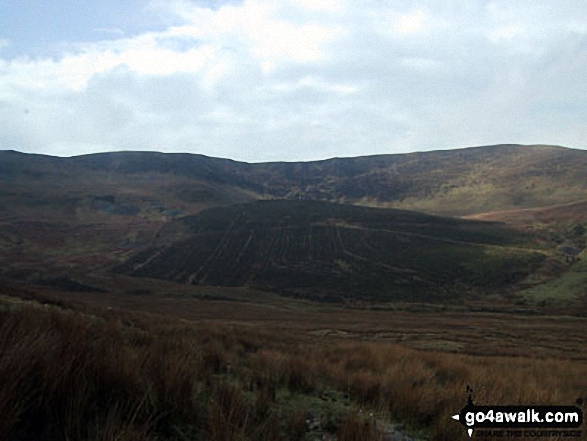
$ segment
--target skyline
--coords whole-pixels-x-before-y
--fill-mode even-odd
[[[372,1],[359,5],[346,1],[254,0],[240,2],[133,0],[120,5],[112,0],[95,1],[91,8],[67,1],[38,4],[7,1],[0,8],[0,149],[68,156],[105,151],[130,150],[195,153],[250,162],[271,161],[307,161],[333,157],[401,153],[495,144],[551,144],[584,149],[587,96],[581,77],[587,66],[587,12],[577,0],[553,4],[539,1],[401,2]]]

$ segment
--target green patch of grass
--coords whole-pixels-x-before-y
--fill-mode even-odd
[[[545,258],[544,254],[531,250],[526,250],[517,248],[503,247],[484,247],[483,253],[479,255],[472,255],[465,261],[464,265],[471,274],[471,279],[476,281],[478,285],[483,286],[487,288],[498,287],[514,283],[519,281],[534,270],[541,261]]]
[[[565,306],[587,296],[587,253],[582,253],[581,259],[572,265],[569,269],[556,279],[544,283],[523,291],[519,295],[524,299],[532,303],[539,304],[544,304],[550,306]]]

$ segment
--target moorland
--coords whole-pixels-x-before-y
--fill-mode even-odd
[[[0,150],[0,431],[7,439],[126,440],[340,439],[345,440],[467,440],[465,430],[449,418],[465,404],[467,384],[474,388],[477,402],[497,404],[570,404],[587,399],[585,226],[587,222],[587,152],[562,147],[504,145],[397,155],[386,155],[297,163],[244,163],[198,155],[143,152],[120,152],[61,158]]]

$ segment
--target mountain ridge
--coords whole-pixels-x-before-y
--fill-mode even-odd
[[[574,265],[586,246],[587,204],[579,203],[587,197],[587,152],[556,146],[499,145],[451,150],[332,159],[299,163],[247,163],[186,153],[114,152],[63,158],[0,150],[0,275],[44,284],[57,282],[65,289],[72,286],[93,286],[94,281],[112,277],[111,268],[124,268],[123,274],[201,285],[243,286],[321,300],[366,299],[449,301],[487,294],[508,296],[561,279],[577,305],[583,300],[581,265]],[[227,228],[230,222],[242,223],[246,220],[230,213],[237,209],[258,220],[240,230]],[[526,297],[543,302],[558,294],[534,289]],[[200,225],[207,216],[211,219],[209,232],[194,232],[189,223]],[[292,246],[299,254],[279,254],[269,245],[275,242],[282,250]],[[243,261],[243,265],[222,265],[222,249],[226,249],[229,262]],[[257,201],[273,201],[279,209],[266,211]],[[464,216],[494,223],[459,223]],[[279,202],[301,207],[297,217]],[[505,236],[494,236],[499,224],[509,230]],[[501,241],[505,237],[524,238],[524,243]],[[312,210],[319,219],[308,224]],[[576,249],[576,255],[565,254],[564,249]],[[323,253],[313,247],[320,243],[325,247]],[[285,227],[287,217],[297,222]],[[406,263],[396,253],[409,257]],[[472,240],[484,236],[492,240]]]
[[[77,176],[79,181],[94,175],[95,180],[119,180],[123,186],[140,186],[141,182],[127,184],[139,175],[148,175],[154,186],[166,186],[166,180],[187,179],[205,187],[223,185],[235,192],[246,194],[253,199],[269,199],[274,198],[322,200],[360,205],[408,209],[436,214],[461,216],[490,211],[542,207],[584,199],[587,192],[587,152],[564,147],[540,145],[532,146],[503,144],[499,145],[437,151],[327,159],[318,161],[250,163],[189,153],[127,152],[98,153],[65,158],[0,151],[0,173],[17,177],[19,172],[30,178],[70,179]],[[75,182],[71,182],[71,188],[79,185]],[[226,205],[221,200],[215,205]]]

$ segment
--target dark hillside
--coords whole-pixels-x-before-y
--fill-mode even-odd
[[[567,259],[562,250],[570,246],[578,250],[577,260],[585,246],[582,230],[586,221],[581,211],[555,208],[587,199],[587,152],[559,147],[502,145],[445,151],[335,159],[309,162],[252,164],[197,155],[148,152],[106,153],[65,158],[0,151],[0,266],[4,275],[33,281],[63,277],[92,285],[83,279],[85,274],[99,273],[129,261],[124,270],[133,274],[201,284],[251,286],[292,295],[330,299],[356,298],[441,300],[489,292],[506,294],[555,280],[569,271],[576,259]],[[523,221],[508,224],[524,232],[515,233],[495,223],[461,222],[454,219],[426,217],[422,211],[450,217],[508,210],[516,219],[539,207],[547,213],[570,213],[545,223],[541,211]],[[367,210],[366,206],[407,209],[421,213]],[[573,272],[571,290],[580,301],[584,296]],[[543,251],[534,253],[519,246],[531,243]],[[273,204],[241,205],[258,200],[275,200]],[[534,264],[546,253],[549,257],[538,267]],[[493,219],[508,221],[508,215]]]
[[[172,234],[165,236],[160,245],[138,254],[117,269],[138,276],[175,280],[183,283],[221,285],[247,285],[284,294],[328,301],[363,299],[423,301],[455,301],[465,294],[489,292],[520,280],[532,270],[542,258],[541,254],[520,248],[524,238],[497,224],[452,219],[395,210],[386,210],[310,201],[264,201],[255,203],[210,210],[176,221],[182,224],[182,236],[174,241]]]
[[[130,193],[145,201],[149,198],[169,208],[193,212],[209,207],[260,199],[295,199],[320,200],[370,206],[393,207],[445,215],[466,215],[490,211],[540,207],[582,200],[587,193],[587,152],[559,147],[541,146],[500,145],[443,151],[330,159],[321,161],[289,163],[247,163],[192,154],[170,154],[151,152],[124,152],[95,154],[69,158],[57,158],[39,155],[27,155],[9,151],[0,151],[0,180],[8,184],[6,190],[24,192],[34,198],[37,193],[57,199],[67,194],[104,196],[105,188],[121,196]]]

